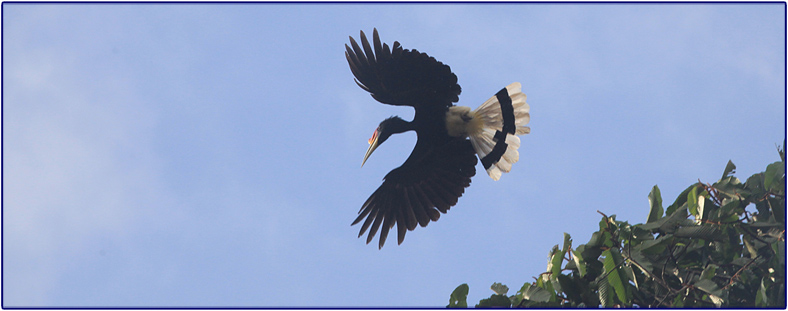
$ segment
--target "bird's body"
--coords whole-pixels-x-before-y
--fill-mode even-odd
[[[461,91],[457,78],[447,66],[424,53],[403,49],[397,41],[391,48],[381,43],[376,29],[373,33],[373,47],[361,31],[362,49],[351,36],[352,49],[346,45],[346,57],[358,85],[379,101],[386,104],[412,106],[415,110],[414,120],[409,122],[396,116],[382,121],[370,140],[370,146],[364,160],[391,135],[413,130],[417,135],[417,142],[406,162],[386,175],[383,184],[365,201],[353,225],[366,218],[360,230],[359,237],[369,228],[368,244],[380,228],[379,248],[383,246],[390,229],[397,225],[398,243],[402,243],[406,232],[415,229],[416,225],[425,226],[431,221],[435,221],[458,201],[474,175],[478,155],[489,175],[496,181],[502,172],[507,172],[518,158],[519,137],[514,136],[531,132],[526,125],[530,117],[524,94],[520,93],[520,83],[512,83],[474,111],[468,107],[454,106]]]

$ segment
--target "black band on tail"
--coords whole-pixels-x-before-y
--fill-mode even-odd
[[[511,99],[506,88],[504,88],[496,94],[498,100],[501,107],[502,116],[503,120],[503,125],[502,130],[504,133],[515,134],[516,127],[515,126],[515,119],[514,112]]]
[[[494,138],[496,144],[491,151],[491,152],[481,159],[481,161],[485,170],[492,166],[494,164],[498,162],[503,155],[507,149],[508,145],[505,143],[506,133],[501,131],[496,131]]]
[[[503,126],[501,131],[496,131],[494,138],[496,144],[491,151],[491,152],[481,159],[484,169],[489,169],[493,164],[497,163],[506,151],[508,146],[505,142],[507,133],[510,134],[515,134],[515,118],[511,99],[506,88],[504,88],[496,94],[496,96],[501,107],[503,122]]]

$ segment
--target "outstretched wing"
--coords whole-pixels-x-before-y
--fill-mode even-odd
[[[398,234],[398,244],[402,244],[406,232],[414,230],[417,224],[424,227],[431,221],[437,221],[441,213],[445,213],[457,203],[459,197],[464,193],[464,189],[470,185],[471,179],[475,174],[476,156],[470,141],[463,139],[454,139],[445,144],[432,148],[421,156],[421,152],[412,154],[406,163],[387,174],[382,185],[374,192],[362,206],[357,217],[352,225],[356,224],[366,217],[359,233],[359,238],[369,229],[367,244],[371,241],[380,228],[379,248],[383,247],[389,231],[396,223]]]
[[[346,44],[346,58],[359,86],[370,93],[379,102],[392,105],[403,105],[417,107],[424,105],[442,105],[447,107],[458,101],[461,91],[456,75],[452,73],[450,67],[438,61],[433,57],[415,50],[403,49],[399,42],[395,41],[391,49],[386,43],[382,44],[375,28],[373,34],[373,47],[368,41],[363,31],[359,32],[363,50],[351,36],[350,41],[352,48]]]

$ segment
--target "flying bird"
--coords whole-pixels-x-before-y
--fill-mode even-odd
[[[459,99],[461,89],[456,76],[449,67],[430,56],[415,49],[404,49],[396,40],[391,47],[380,41],[378,33],[374,28],[372,46],[362,30],[360,34],[361,46],[350,36],[350,47],[345,43],[347,61],[358,85],[381,103],[397,106],[409,106],[415,109],[414,119],[410,122],[396,116],[381,121],[369,141],[369,147],[362,162],[362,167],[373,152],[392,135],[414,130],[417,135],[416,145],[406,161],[386,175],[382,184],[363,204],[352,226],[364,220],[359,233],[359,238],[369,229],[366,244],[370,243],[380,228],[379,249],[383,246],[390,230],[397,224],[398,244],[403,242],[406,232],[414,230],[417,225],[423,227],[438,219],[457,203],[476,172],[477,155],[488,175],[494,180],[498,180],[502,173],[509,172],[513,163],[518,162],[520,139],[516,136],[531,133],[527,125],[530,121],[529,106],[518,82],[506,86],[476,109],[454,105]]]

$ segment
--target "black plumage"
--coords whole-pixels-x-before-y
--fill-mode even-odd
[[[365,201],[352,225],[359,223],[364,220],[359,233],[359,238],[368,230],[367,244],[380,229],[379,248],[384,245],[389,231],[396,225],[399,244],[403,242],[406,232],[414,229],[418,225],[424,227],[431,221],[437,221],[441,213],[445,213],[455,205],[476,172],[477,157],[471,142],[464,137],[453,137],[448,134],[445,122],[447,110],[458,100],[461,90],[456,77],[449,67],[426,54],[415,50],[403,49],[399,42],[394,42],[391,48],[386,44],[381,44],[378,32],[374,29],[372,46],[362,30],[360,34],[361,46],[350,36],[351,46],[346,45],[346,57],[357,84],[379,102],[392,105],[412,106],[415,110],[414,120],[410,122],[395,117],[384,120],[377,129],[375,145],[370,147],[371,151],[393,134],[414,130],[417,134],[417,143],[405,163],[387,174],[382,185]]]

